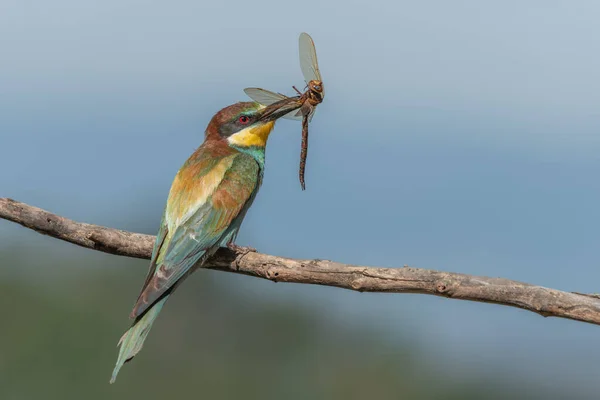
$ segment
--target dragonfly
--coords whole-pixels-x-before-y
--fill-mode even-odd
[[[299,172],[299,178],[302,190],[305,190],[305,172],[308,147],[308,125],[315,113],[317,105],[323,101],[325,93],[322,79],[318,64],[315,45],[311,37],[306,33],[301,33],[299,37],[299,51],[300,67],[306,83],[305,92],[300,92],[294,85],[293,88],[299,96],[289,97],[275,92],[260,88],[247,88],[243,90],[250,98],[259,103],[266,106],[284,100],[295,101],[300,105],[299,110],[295,110],[287,114],[282,118],[297,120],[302,120],[302,139]]]

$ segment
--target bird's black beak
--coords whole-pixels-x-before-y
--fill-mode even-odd
[[[274,121],[284,116],[289,113],[298,109],[303,105],[299,100],[301,97],[297,96],[284,99],[272,104],[265,107],[262,111],[260,119],[261,122],[267,122]]]

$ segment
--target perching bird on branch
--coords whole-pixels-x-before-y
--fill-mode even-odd
[[[119,342],[120,348],[117,362],[111,377],[111,384],[115,381],[120,368],[140,351],[154,321],[164,305],[177,286],[221,246],[237,248],[234,242],[244,217],[255,198],[263,178],[266,143],[276,120],[301,106],[295,99],[289,98],[266,107],[254,102],[241,102],[224,108],[213,117],[206,130],[204,143],[191,155],[178,172],[172,184],[158,234],[153,249],[149,272],[131,314],[135,321]]]

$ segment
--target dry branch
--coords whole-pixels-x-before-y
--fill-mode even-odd
[[[411,293],[434,295],[456,299],[499,304],[525,309],[546,316],[561,317],[600,325],[600,300],[596,296],[561,291],[500,278],[482,277],[408,267],[396,268],[379,268],[348,265],[325,260],[300,260],[280,257],[253,252],[247,253],[222,249],[207,263],[206,268],[244,274],[279,282],[314,284],[337,287],[364,292]],[[73,221],[32,206],[6,198],[0,198],[0,217],[17,223],[41,233],[85,247],[118,255],[150,259],[154,236],[139,234]]]

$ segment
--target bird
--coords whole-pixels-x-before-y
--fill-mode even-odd
[[[222,109],[213,116],[206,129],[204,141],[187,160],[177,173],[171,186],[159,229],[152,252],[149,271],[130,316],[135,321],[118,342],[119,353],[110,381],[114,383],[121,367],[140,351],[155,320],[174,291],[183,281],[221,247],[227,247],[234,250],[254,250],[236,245],[235,240],[245,215],[252,204],[262,183],[265,165],[265,147],[276,120],[301,106],[295,99],[286,99],[267,106],[254,102],[239,102]]]

